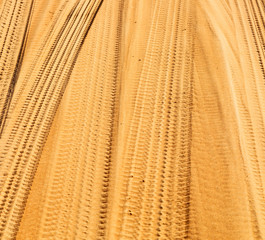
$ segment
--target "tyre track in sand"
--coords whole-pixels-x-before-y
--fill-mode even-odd
[[[120,140],[125,143],[118,160],[123,161],[115,186],[117,190],[116,207],[119,214],[114,221],[117,229],[114,236],[119,239],[185,238],[188,234],[189,210],[189,163],[190,119],[192,96],[191,92],[192,66],[192,42],[193,26],[191,17],[192,13],[192,1],[174,1],[170,2],[156,1],[146,52],[134,102],[132,104],[132,116],[126,128],[124,126],[125,138]],[[163,28],[166,24],[168,29]]]
[[[234,108],[233,95],[237,90],[231,88],[231,80],[228,74],[230,71],[226,67],[231,65],[232,71],[237,71],[235,81],[241,79],[241,69],[237,70],[240,58],[235,54],[239,51],[234,43],[235,39],[231,32],[235,32],[231,10],[231,5],[227,6],[223,1],[217,4],[210,1],[200,1],[196,8],[196,13],[197,25],[195,39],[193,100],[192,127],[191,170],[190,223],[190,239],[252,239],[252,231],[249,217],[248,202],[246,198],[247,190],[245,183],[245,177],[242,164],[243,158],[238,137],[237,113],[237,109]],[[226,63],[226,59],[230,59],[229,65]],[[222,209],[222,211],[216,211],[213,209]]]
[[[247,10],[247,15],[249,23],[252,33],[253,36],[257,54],[258,54],[259,62],[263,76],[264,81],[265,79],[265,72],[264,68],[265,56],[265,33],[261,29],[265,27],[264,21],[264,17],[261,14],[261,12],[257,1],[253,2],[251,2],[245,1],[245,6],[248,11]],[[258,14],[256,9],[258,5],[258,12],[259,10]]]
[[[6,0],[1,3],[0,34],[1,64],[4,80],[0,88],[8,102],[4,108],[0,157],[0,238],[5,239],[177,239],[243,239],[263,239],[265,235],[265,162],[265,125],[264,25],[265,7],[263,0],[219,0],[150,0],[146,1],[130,0],[76,0],[62,1],[42,0],[14,1]],[[8,92],[10,82],[16,83],[15,88]],[[24,20],[20,23],[15,24],[19,19]]]
[[[20,80],[16,83],[16,87],[12,98],[6,119],[6,125],[8,125],[8,121],[13,111],[25,88],[37,62],[48,43],[48,41],[52,41],[52,35],[54,34],[56,25],[61,14],[68,2],[60,5],[58,0],[58,4],[53,5],[46,1],[45,4],[46,9],[44,10],[43,6],[40,1],[35,1],[34,9],[32,15],[31,27],[30,27],[28,35],[27,42],[24,54],[21,68],[19,72],[19,76]],[[53,11],[57,14],[52,15],[52,18],[48,17],[51,11]],[[39,11],[45,16],[41,22]],[[47,28],[44,34],[40,30],[46,28]]]
[[[248,220],[243,224],[250,225],[245,228],[241,228],[247,230],[247,235],[243,235],[241,238],[250,239],[248,238],[259,239],[263,237],[264,215],[263,211],[264,205],[264,187],[264,177],[262,173],[265,166],[261,160],[264,156],[264,126],[263,122],[264,116],[264,106],[263,102],[264,90],[264,83],[263,76],[259,62],[259,56],[256,50],[255,38],[252,38],[253,34],[253,28],[251,31],[251,26],[256,21],[251,18],[247,18],[248,9],[247,5],[230,1],[231,13],[235,35],[230,36],[228,32],[224,31],[220,31],[221,22],[218,23],[216,16],[212,17],[213,22],[211,26],[215,29],[218,39],[222,39],[221,44],[222,51],[227,54],[224,58],[225,62],[229,88],[231,88],[233,108],[235,109],[236,123],[238,127],[239,144],[238,150],[241,151],[242,157],[241,163],[239,162],[240,169],[244,171],[244,175],[237,173],[240,179],[245,179],[246,185],[242,186],[247,197],[242,203],[242,207],[233,207],[233,209],[242,209],[247,200],[247,206],[248,212],[242,214]],[[233,39],[237,41],[237,46],[232,46]],[[240,51],[240,58],[238,58],[236,52]],[[243,234],[243,230],[238,230],[238,235],[240,231]],[[214,13],[217,14],[219,10]]]
[[[256,34],[257,29],[254,29],[255,19],[250,18],[249,12],[251,11],[251,7],[247,6],[245,0],[243,5],[237,5],[238,12],[241,23],[243,37],[240,38],[245,40],[245,56],[241,62],[244,76],[245,78],[245,94],[248,100],[244,113],[241,117],[240,122],[242,130],[242,150],[245,155],[245,167],[246,178],[248,182],[249,199],[252,212],[253,230],[253,235],[259,240],[264,234],[264,228],[262,227],[265,223],[265,203],[264,205],[265,198],[264,187],[265,181],[263,173],[265,169],[264,162],[260,159],[264,159],[264,124],[264,95],[265,91],[264,82],[264,77],[260,61],[261,61],[260,48],[258,48],[259,41]],[[248,19],[248,22],[243,22],[244,19]]]
[[[61,28],[57,33],[51,45],[46,46],[48,51],[43,53],[32,75],[28,85],[24,91],[25,95],[22,96],[17,106],[19,110],[14,114],[1,140],[1,144],[4,150],[1,153],[1,169],[3,178],[1,182],[1,191],[5,193],[0,197],[1,207],[1,234],[5,237],[10,237],[15,236],[25,203],[26,198],[38,163],[38,156],[42,147],[42,143],[45,139],[53,116],[61,96],[64,89],[76,55],[99,6],[101,1],[78,2],[67,17],[68,21],[63,20],[66,25]],[[53,95],[53,101],[49,101]]]
[[[39,221],[39,231],[33,235],[27,234],[34,238],[60,239],[66,236],[79,239],[105,239],[107,232],[107,225],[109,198],[109,190],[112,163],[113,133],[116,124],[117,112],[117,99],[119,95],[119,84],[118,77],[121,25],[120,21],[123,3],[119,1],[114,4],[109,1],[104,1],[99,13],[100,17],[96,18],[82,49],[72,74],[66,94],[71,100],[62,106],[64,116],[61,128],[56,141],[58,148],[51,156],[53,167],[46,192],[47,196],[42,206],[43,213]],[[28,202],[37,201],[31,195]],[[23,232],[23,222],[20,231]],[[48,137],[47,145],[51,141]],[[67,217],[70,213],[72,218]]]
[[[28,31],[30,23],[31,15],[34,1],[10,1],[6,0],[3,6],[0,21],[1,28],[0,33],[0,44],[1,48],[0,53],[0,117],[0,138],[5,124],[7,114],[9,109],[9,105],[12,98],[18,75],[22,61],[27,38]]]
[[[116,154],[112,155],[112,146],[120,146],[120,139],[111,139],[113,119],[111,110],[118,96],[114,86],[116,80],[115,71],[116,62],[118,52],[112,57],[107,57],[110,49],[116,49],[114,44],[118,44],[118,40],[111,44],[108,40],[110,36],[116,35],[115,30],[110,24],[116,25],[114,20],[109,22],[106,17],[96,21],[88,37],[90,41],[87,50],[91,55],[93,64],[86,65],[90,68],[85,73],[77,68],[73,70],[72,79],[78,79],[75,84],[70,84],[66,96],[63,114],[66,118],[65,125],[61,126],[56,142],[58,149],[49,157],[53,160],[50,176],[46,183],[48,186],[44,193],[47,197],[42,205],[43,213],[38,224],[39,230],[35,238],[41,237],[49,239],[61,238],[65,235],[82,239],[115,238],[123,235],[116,231],[123,228],[127,231],[131,231],[131,225],[126,225],[128,215],[138,217],[144,229],[139,229],[139,238],[153,235],[153,229],[159,228],[158,232],[162,237],[168,235],[167,230],[171,229],[171,236],[180,234],[187,235],[188,223],[188,207],[183,207],[181,211],[177,209],[171,220],[176,226],[165,226],[171,206],[178,208],[177,203],[183,200],[183,205],[188,206],[188,197],[189,169],[188,162],[179,163],[179,170],[174,169],[175,149],[173,132],[177,115],[173,110],[180,105],[182,119],[178,126],[180,132],[178,150],[179,158],[188,158],[188,146],[190,130],[189,124],[191,101],[190,95],[191,89],[188,74],[192,73],[192,44],[191,40],[192,28],[191,20],[188,14],[191,3],[180,5],[182,1],[175,1],[162,7],[164,2],[162,1],[156,6],[160,17],[156,20],[157,15],[154,15],[154,26],[151,30],[153,35],[148,40],[152,49],[157,48],[153,57],[151,50],[147,50],[146,56],[142,59],[143,63],[140,86],[140,91],[144,91],[143,97],[147,98],[145,107],[150,106],[150,98],[155,90],[154,86],[146,93],[144,80],[146,76],[150,87],[155,80],[155,75],[159,75],[159,90],[155,96],[157,108],[154,122],[148,128],[153,129],[153,134],[169,135],[169,146],[165,145],[166,149],[155,162],[148,164],[145,182],[152,181],[156,170],[160,176],[154,183],[156,185],[143,192],[145,206],[140,211],[140,215],[132,215],[125,210],[120,213],[122,217],[113,218],[124,199],[122,195],[116,196],[113,192],[120,183],[125,184],[120,177],[126,174],[123,169],[110,169],[123,161],[124,157],[115,158]],[[162,200],[164,190],[169,197],[173,187],[172,179],[174,174],[163,173],[167,168],[177,170],[182,181],[176,188],[176,202],[170,204],[171,199]],[[166,31],[164,40],[163,55],[159,56],[159,39],[151,38],[163,31],[163,25],[166,18],[171,27]],[[104,1],[102,8],[102,16],[111,16],[122,5],[122,1],[113,6],[109,1]],[[157,190],[155,204],[161,208],[148,210],[148,204],[153,201],[148,195]],[[164,60],[162,66],[156,74],[152,75],[150,68],[155,69],[158,63],[156,59]],[[148,228],[146,217],[150,213],[155,216],[152,227]],[[142,98],[138,91],[134,104],[136,107],[130,110],[134,112],[140,105],[138,98]],[[183,54],[189,51],[183,64],[181,56],[176,61],[176,56],[179,52]],[[181,75],[187,81],[182,84],[175,80],[177,75]],[[163,141],[160,136],[152,146],[163,146]],[[106,63],[113,72],[105,75]],[[167,154],[172,160],[169,165],[164,162]],[[183,33],[182,37],[176,43],[176,36]],[[159,119],[165,113],[161,128]],[[131,123],[124,129],[125,134],[131,127]],[[33,197],[29,196],[29,202],[37,201]],[[87,75],[91,77],[91,82],[85,81]],[[155,155],[154,148],[150,152],[150,157]],[[79,82],[79,78],[84,79],[83,86]],[[20,230],[26,232],[22,229],[28,223],[24,222]],[[75,216],[71,220],[66,217],[70,215]],[[172,99],[167,102],[167,97],[172,95]],[[129,136],[130,142],[137,140]],[[113,176],[109,178],[109,171],[113,172]],[[173,21],[180,19],[179,25]],[[170,130],[169,134],[167,129],[170,122]],[[137,200],[141,196],[132,196]],[[159,4],[164,10],[159,11]],[[165,14],[170,8],[170,15]],[[142,177],[135,172],[135,177]],[[72,117],[66,116],[76,116],[74,122]],[[165,101],[165,107],[160,102]],[[146,113],[145,118],[151,117]],[[166,52],[170,46],[170,53]],[[108,162],[113,155],[112,162]],[[82,98],[88,99],[85,103]],[[185,96],[180,96],[183,91]],[[67,103],[67,98],[72,100]],[[120,224],[121,219],[125,224]],[[166,82],[168,75],[170,80]],[[111,218],[113,222],[107,222]],[[177,8],[178,14],[174,13]],[[170,152],[166,153],[168,147]],[[140,184],[144,183],[142,178]],[[77,183],[83,182],[81,186]],[[152,66],[152,62],[157,64]],[[183,40],[187,37],[187,41]]]

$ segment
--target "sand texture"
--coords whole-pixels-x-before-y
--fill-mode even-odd
[[[58,240],[70,239],[99,240],[180,240],[184,239],[209,240],[265,240],[265,0],[0,0],[0,239],[37,240],[41,239]]]

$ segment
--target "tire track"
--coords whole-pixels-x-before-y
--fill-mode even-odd
[[[249,10],[244,0],[244,4],[240,5],[236,3],[231,3],[236,14],[234,18],[235,20],[236,27],[238,27],[238,43],[241,50],[243,45],[244,58],[241,58],[241,62],[240,62],[242,74],[244,81],[238,84],[243,90],[242,92],[246,97],[247,102],[243,106],[239,99],[243,97],[236,92],[235,91],[235,97],[240,105],[235,106],[238,110],[238,120],[239,128],[242,129],[239,133],[242,142],[240,142],[243,155],[245,176],[247,182],[249,206],[250,209],[253,235],[254,239],[260,239],[263,234],[264,216],[264,179],[261,173],[264,171],[264,164],[258,159],[262,159],[264,155],[264,144],[262,139],[264,138],[264,126],[263,101],[261,100],[264,93],[264,81],[261,81],[263,77],[259,67],[259,54],[255,51],[256,45],[253,29],[251,26],[253,25],[252,20],[248,16],[247,18]],[[248,22],[244,21],[245,18]]]
[[[53,158],[55,162],[51,175],[47,192],[47,199],[43,206],[43,212],[38,237],[52,239],[56,238],[60,239],[67,235],[71,238],[86,239],[105,239],[107,232],[109,187],[111,183],[112,151],[114,129],[116,124],[117,102],[119,85],[118,78],[119,45],[120,27],[119,18],[123,2],[121,1],[114,4],[109,1],[104,1],[100,11],[100,17],[96,19],[86,41],[76,66],[73,71],[71,78],[73,82],[69,84],[71,94],[69,97],[70,101],[65,107],[67,121],[63,121],[63,125],[57,141],[58,148]],[[86,62],[88,53],[90,61]],[[69,147],[65,152],[65,145]],[[68,219],[70,214],[72,218]]]
[[[155,88],[150,80],[144,82],[142,75],[141,76],[138,85],[135,100],[132,105],[134,110],[133,113],[133,117],[130,124],[128,136],[128,140],[126,140],[126,148],[129,149],[130,153],[120,158],[125,159],[124,168],[121,175],[125,178],[117,181],[123,183],[122,196],[121,195],[122,200],[119,200],[121,203],[120,207],[123,209],[120,212],[119,221],[123,220],[119,228],[121,232],[117,233],[119,238],[136,238],[135,234],[139,233],[138,228],[140,223],[136,222],[139,218],[141,208],[140,207],[142,197],[138,195],[144,188],[145,175],[143,171],[141,171],[141,167],[146,168],[146,155],[144,158],[145,160],[140,161],[140,157],[136,157],[137,153],[137,149],[141,145],[137,142],[139,131],[140,122],[137,123],[137,119],[139,120],[144,113],[146,117],[147,115],[152,114],[151,109],[144,105],[144,100],[146,97],[150,97],[150,92]],[[163,15],[161,17],[161,9],[163,6],[159,0],[155,5],[154,15],[150,32],[147,49],[142,70],[142,74],[144,71],[145,76],[148,76],[147,69],[151,66],[157,67],[159,63],[159,55],[151,56],[150,52],[158,53],[158,46],[157,48],[158,41],[151,41],[151,36],[155,36],[157,27],[161,29],[162,24],[159,25],[159,20],[165,19],[165,10]],[[139,151],[138,156],[143,150],[148,149],[147,141],[141,138],[142,147]],[[141,91],[145,92],[147,88],[149,90],[149,94],[141,94]],[[136,185],[136,189],[133,189],[132,185]],[[145,125],[147,124],[147,120],[145,118]],[[155,66],[151,64],[153,63],[157,64]],[[147,132],[144,136],[148,136]],[[160,34],[160,41],[162,39]],[[165,9],[167,5],[164,6]],[[151,128],[148,127],[147,130]]]
[[[0,42],[1,46],[0,57],[0,78],[1,82],[0,89],[0,137],[3,130],[5,124],[6,116],[9,108],[9,104],[12,98],[13,93],[21,63],[22,59],[28,31],[33,5],[33,1],[15,1],[6,1],[3,10],[0,21],[1,29]]]
[[[256,13],[254,4],[252,2],[249,6],[246,1],[245,3],[244,1],[248,19],[248,20],[252,33],[254,39],[254,43],[256,47],[257,55],[258,53],[259,63],[263,76],[264,81],[265,79],[264,61],[265,59],[265,45],[264,36],[264,31],[261,31],[261,28],[259,22],[257,13]],[[251,11],[253,15],[253,22],[251,16],[251,15]],[[263,20],[263,27],[265,27],[264,22]],[[262,18],[261,18],[262,20],[264,19]],[[248,10],[249,8],[249,12]]]
[[[80,0],[55,2],[22,0],[16,1],[7,0],[1,3],[0,32],[0,81],[2,73],[0,111],[3,104],[0,146],[0,238],[7,239],[230,239],[262,239],[264,235],[265,218],[264,189],[265,128],[264,22],[264,1],[257,0],[249,1],[222,0],[218,2],[207,0],[151,0],[147,1],[127,0]],[[42,16],[40,12],[45,3],[49,5]],[[36,28],[47,29],[42,36]]]
[[[59,42],[59,49],[55,47],[54,55],[50,52],[40,60],[39,69],[31,76],[32,81],[26,89],[26,97],[20,99],[20,104],[18,104],[18,114],[14,114],[8,129],[2,143],[5,147],[6,151],[2,151],[1,157],[4,161],[1,168],[8,170],[8,174],[3,176],[5,177],[1,191],[6,193],[0,197],[2,209],[1,214],[1,222],[6,223],[2,226],[1,233],[7,236],[16,234],[18,225],[25,205],[25,202],[34,174],[37,165],[38,155],[41,149],[57,106],[63,91],[77,53],[99,6],[101,1],[91,1],[85,4],[80,3],[78,7],[82,10],[78,12],[70,19],[75,20],[69,30],[65,29]],[[46,60],[51,57],[48,55],[53,55],[52,61],[47,63]],[[51,96],[53,96],[54,102],[50,101]],[[48,64],[48,72],[45,71]],[[71,60],[68,56],[72,56]],[[60,50],[60,45],[63,46]],[[48,50],[51,47],[47,46]],[[13,156],[10,152],[13,151]],[[66,33],[68,35],[63,37]]]
[[[191,39],[190,18],[187,14],[192,2],[190,1],[182,5],[180,0],[165,4],[163,1],[157,1],[153,24],[150,31],[149,42],[144,60],[142,72],[139,83],[135,102],[132,106],[134,112],[128,129],[129,133],[126,140],[127,144],[124,148],[124,153],[121,159],[125,159],[121,177],[117,182],[121,182],[124,187],[119,200],[120,204],[120,213],[118,229],[120,229],[116,236],[120,239],[128,239],[175,238],[182,238],[188,235],[189,203],[189,186],[185,184],[189,181],[189,161],[188,152],[189,147],[186,143],[190,137],[188,132],[190,132],[188,117],[190,112],[190,104],[191,94],[190,83],[183,73],[190,74],[192,70],[191,56],[187,52],[191,43]],[[177,134],[180,141],[171,135],[171,138],[162,140],[162,136],[173,133],[174,126],[178,126]],[[170,170],[166,173],[162,170],[165,166],[165,155],[168,155]],[[172,222],[166,211],[170,207],[172,211]],[[174,174],[179,174],[181,182],[174,178]],[[174,87],[171,94],[169,86],[174,83]],[[167,121],[172,121],[173,125],[168,128]],[[166,190],[160,186],[167,186],[172,188]],[[165,25],[169,26],[167,31],[162,27]],[[176,110],[170,105],[174,101]],[[175,195],[167,198],[170,192]],[[178,15],[180,22],[175,22]],[[175,54],[179,56],[178,59],[174,59]],[[177,111],[181,116],[177,117]],[[162,152],[156,153],[157,149]],[[175,11],[177,5],[179,10]],[[180,82],[175,80],[180,78]],[[183,159],[183,165],[180,160]]]
[[[240,8],[235,6],[235,2],[230,1],[231,12],[224,11],[222,3],[216,4],[210,1],[201,1],[201,9],[205,12],[206,18],[200,11],[197,15],[198,19],[198,44],[196,48],[195,65],[196,78],[194,87],[195,101],[194,111],[192,156],[191,219],[191,229],[193,238],[206,239],[258,239],[257,233],[253,233],[252,227],[260,226],[255,220],[255,211],[253,212],[251,188],[247,185],[249,172],[248,165],[250,156],[254,158],[253,152],[255,144],[249,136],[253,133],[250,129],[252,125],[258,126],[260,119],[249,115],[249,105],[256,97],[253,93],[252,97],[246,90],[255,87],[255,78],[251,75],[250,64],[248,56],[249,46],[242,35],[241,28],[247,24],[246,18],[240,23],[238,14]],[[255,125],[248,120],[257,119]],[[224,209],[219,212],[213,209]],[[255,104],[255,110],[257,113],[257,104]],[[240,51],[240,58],[237,56]]]
[[[29,36],[30,40],[29,44],[26,45],[26,56],[26,60],[24,56],[23,62],[24,61],[26,62],[30,62],[29,67],[25,64],[23,65],[19,74],[20,79],[21,80],[17,82],[17,87],[12,99],[8,113],[9,116],[12,116],[12,113],[18,101],[18,99],[20,99],[25,87],[28,83],[28,81],[33,72],[37,62],[45,48],[49,43],[49,41],[52,41],[52,37],[56,31],[55,30],[57,25],[55,24],[57,23],[60,16],[62,16],[62,11],[66,9],[67,2],[61,6],[61,7],[56,14],[52,23],[45,36],[40,40],[41,44],[39,44],[39,49],[37,45],[37,47],[36,54],[32,54],[31,39],[31,29],[30,27]],[[40,7],[38,5],[34,7],[36,8],[33,13],[33,22],[36,21],[35,16],[36,15]],[[31,55],[35,56],[33,61],[32,58],[27,59],[27,55]],[[28,53],[27,48],[31,49],[30,50],[30,53]],[[31,45],[28,47],[27,45]],[[7,116],[7,118],[11,118],[9,117]],[[8,122],[5,123],[8,124]]]

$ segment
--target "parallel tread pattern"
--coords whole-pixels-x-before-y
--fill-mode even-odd
[[[129,0],[17,0],[3,0],[0,4],[0,220],[0,239],[143,239],[263,239],[265,235],[265,69],[265,2],[261,0],[219,0],[151,0],[147,1]]]

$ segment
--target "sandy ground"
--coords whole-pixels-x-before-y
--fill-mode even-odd
[[[265,4],[263,0],[184,0],[67,0],[1,0],[0,8],[0,239],[36,240],[41,239],[109,239],[181,239],[238,240],[265,239],[265,68]]]

